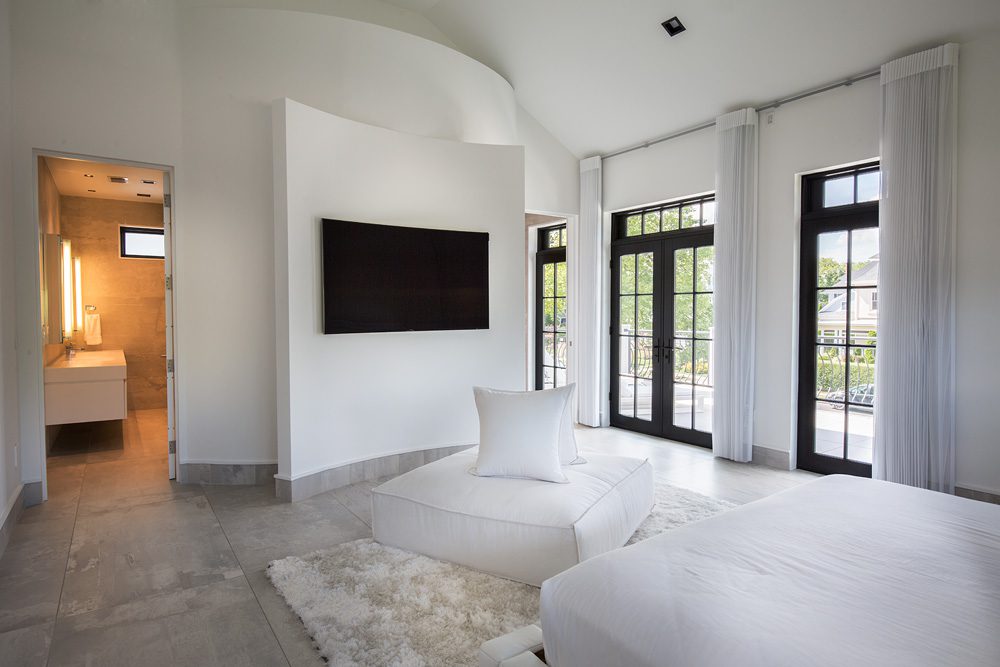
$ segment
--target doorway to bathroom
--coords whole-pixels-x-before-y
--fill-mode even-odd
[[[175,394],[173,315],[171,170],[165,167],[36,151],[41,326],[43,403],[41,413],[44,428],[47,477],[84,465],[109,465],[107,479],[156,477],[176,479]]]

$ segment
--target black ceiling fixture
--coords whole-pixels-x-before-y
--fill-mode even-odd
[[[661,24],[668,34],[668,35],[672,37],[686,30],[685,26],[681,22],[678,17],[674,16]]]

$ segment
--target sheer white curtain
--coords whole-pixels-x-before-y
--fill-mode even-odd
[[[756,110],[744,109],[718,117],[716,123],[717,145],[715,256],[715,298],[713,451],[716,456],[743,462],[751,461],[753,438],[755,291],[756,259],[758,128]]]
[[[579,399],[579,422],[586,425],[601,426],[602,394],[607,395],[601,389],[601,354],[602,290],[603,260],[602,162],[600,157],[592,157],[580,161],[580,212],[577,238],[578,292],[578,324],[575,337],[577,368],[577,391]]]
[[[874,478],[953,493],[954,489],[955,423],[955,211],[958,45],[949,44],[886,63],[881,70],[881,157],[879,334],[876,376]]]

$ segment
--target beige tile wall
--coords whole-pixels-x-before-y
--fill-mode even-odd
[[[119,256],[119,226],[162,227],[163,213],[161,204],[62,196],[60,208],[62,237],[72,241],[73,253],[81,258],[84,303],[96,306],[102,320],[103,344],[99,346],[84,346],[88,349],[124,349],[128,368],[128,409],[144,409],[166,407],[165,336],[165,306],[164,269],[163,260],[125,258]],[[74,342],[83,346],[83,331],[74,334]]]

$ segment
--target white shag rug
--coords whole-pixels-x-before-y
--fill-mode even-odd
[[[361,539],[301,557],[290,557],[272,562],[266,571],[271,581],[304,624],[324,659],[335,666],[389,665],[401,667],[475,665],[480,644],[538,620],[539,589],[460,566],[379,544],[370,539]],[[658,485],[654,510],[628,541],[629,545],[670,529],[730,509],[734,504],[673,486]]]

